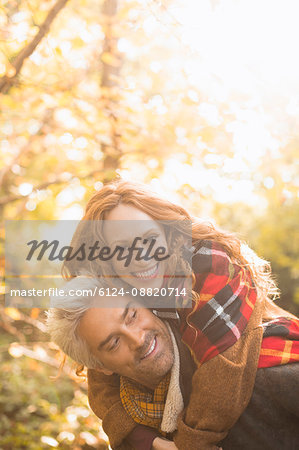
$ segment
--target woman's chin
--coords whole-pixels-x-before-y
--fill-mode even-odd
[[[130,282],[131,286],[137,288],[138,290],[143,289],[157,289],[157,290],[161,289],[161,288],[163,284],[163,277],[159,276],[158,276],[154,278],[143,278],[131,277]],[[156,292],[157,295],[159,295],[159,292]]]

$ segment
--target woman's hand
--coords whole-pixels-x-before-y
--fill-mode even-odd
[[[168,440],[163,438],[158,437],[156,438],[155,438],[152,444],[152,450],[178,450],[176,446],[173,441]]]

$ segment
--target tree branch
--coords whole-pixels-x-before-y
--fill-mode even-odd
[[[79,176],[74,176],[69,180],[64,180],[59,177],[52,181],[48,181],[40,184],[33,187],[32,192],[38,190],[46,189],[48,187],[55,184],[62,184],[68,182],[69,182],[74,178],[79,178],[77,177]],[[19,194],[11,194],[0,198],[0,206],[3,206],[9,203],[28,197],[30,194],[24,195],[26,196]],[[96,169],[81,177],[79,177],[81,179],[85,179],[99,173],[104,173],[105,171],[101,169]]]
[[[6,75],[0,78],[0,92],[6,93],[13,84],[23,65],[25,60],[32,54],[40,42],[43,38],[48,32],[52,23],[57,15],[64,7],[68,0],[58,0],[53,7],[49,12],[45,20],[39,28],[39,31],[32,41],[21,50],[12,63],[13,68],[14,67],[15,71],[14,75],[10,77]]]
[[[32,146],[32,142],[40,137],[41,134],[45,135],[48,131],[44,131],[44,127],[49,124],[50,120],[51,120],[54,113],[54,108],[47,108],[45,111],[44,116],[42,120],[42,124],[39,130],[38,134],[32,136],[27,140],[26,145],[22,147],[17,155],[15,156],[10,164],[5,166],[0,172],[0,188],[4,188],[5,180],[8,174],[11,170],[14,165],[15,164],[20,160],[23,155],[30,151]]]

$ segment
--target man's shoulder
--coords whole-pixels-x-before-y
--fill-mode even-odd
[[[298,402],[299,394],[299,362],[297,363],[284,364],[272,367],[258,369],[255,386],[256,391],[259,392],[263,391],[272,401],[274,403],[282,407],[287,411],[297,416],[299,422],[299,400]]]
[[[224,441],[221,444],[223,450],[236,450],[242,448],[242,450],[250,450],[253,448],[256,450],[279,450],[283,448],[294,449],[299,447],[299,385],[298,381],[299,377],[299,363],[291,363],[278,366],[258,369],[253,392],[251,399],[247,407]]]

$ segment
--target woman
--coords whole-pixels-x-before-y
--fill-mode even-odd
[[[76,246],[88,233],[85,221],[92,221],[94,233],[102,244],[115,245],[120,239],[121,249],[132,243],[131,227],[125,227],[122,235],[119,223],[124,220],[131,220],[139,230],[142,220],[155,231],[154,244],[172,250],[169,259],[163,264],[146,261],[135,261],[127,268],[123,261],[112,260],[98,267],[88,262],[87,270],[105,277],[108,286],[124,287],[130,286],[140,292],[142,288],[157,288],[168,287],[176,283],[176,274],[188,276],[189,265],[184,254],[190,252],[192,259],[192,303],[189,308],[182,308],[186,299],[176,299],[177,308],[167,311],[158,309],[155,313],[161,317],[179,317],[182,341],[188,346],[197,365],[193,380],[197,387],[196,404],[190,402],[179,420],[175,440],[177,446],[182,450],[193,432],[192,443],[196,442],[195,448],[213,448],[226,434],[242,413],[250,399],[257,368],[259,364],[274,365],[278,362],[263,359],[260,355],[263,334],[262,321],[287,314],[270,301],[279,293],[272,279],[269,264],[259,258],[233,235],[217,229],[212,225],[192,217],[181,207],[157,196],[141,185],[120,180],[106,185],[92,197],[87,206],[85,215],[74,236],[72,246]],[[101,419],[113,447],[118,447],[125,437],[135,446],[134,436],[141,425],[135,426],[125,409],[117,399],[119,394],[119,385],[113,383],[111,378],[100,375],[91,369],[88,374],[89,384],[89,399],[92,408]],[[64,271],[67,276],[76,276],[82,269],[82,263],[72,261],[65,264]],[[186,243],[186,224],[191,221],[192,247]],[[135,423],[147,425],[146,421],[134,416]],[[177,228],[169,228],[169,224],[177,223]],[[223,379],[223,373],[229,373],[230,377]],[[221,410],[218,401],[220,394],[222,399]],[[111,398],[116,402],[111,404]]]

